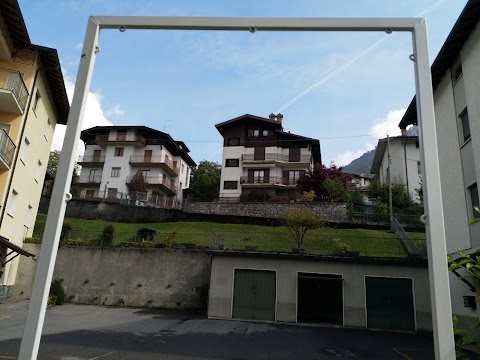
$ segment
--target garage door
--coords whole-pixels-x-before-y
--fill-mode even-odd
[[[234,287],[233,308],[232,318],[248,319],[265,320],[275,321],[276,287],[276,273],[272,271],[235,269]]]
[[[415,331],[414,301],[413,297],[412,280],[403,278],[365,277],[366,289],[367,321],[367,328],[395,330]]]

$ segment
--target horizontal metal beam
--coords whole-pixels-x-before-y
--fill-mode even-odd
[[[423,19],[417,18],[286,18],[242,17],[176,17],[142,16],[92,16],[91,19],[102,29],[145,29],[198,30],[261,31],[380,31],[413,31],[414,27]]]

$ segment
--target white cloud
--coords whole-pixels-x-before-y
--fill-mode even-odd
[[[83,43],[78,43],[75,45],[75,49],[82,49],[83,47]]]
[[[109,109],[105,111],[105,115],[109,116],[112,115],[119,116],[123,116],[125,115],[125,111],[121,108],[119,104],[115,104],[115,106],[114,107]]]
[[[114,124],[106,118],[105,113],[101,106],[102,97],[100,92],[92,93],[94,92],[88,92],[85,114],[82,125],[82,130],[97,126],[110,126]],[[51,150],[61,150],[64,141],[66,126],[64,125],[57,125],[55,129]],[[64,74],[65,85],[69,101],[71,102],[73,95],[75,85],[72,79],[68,75]],[[82,141],[80,141],[77,151],[77,155],[80,155],[84,153],[84,146]]]
[[[376,143],[378,139],[384,138],[388,135],[393,136],[400,136],[401,134],[398,125],[406,110],[405,108],[396,110],[389,111],[383,119],[375,120],[369,129],[368,134],[375,139],[375,144],[368,143],[358,150],[348,150],[337,155],[334,159],[334,163],[338,166],[344,166],[360,156],[367,151],[373,150],[377,144]]]

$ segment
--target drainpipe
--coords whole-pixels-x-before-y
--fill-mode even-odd
[[[36,84],[40,71],[48,71],[60,69],[60,66],[52,68],[38,68],[35,73],[33,83],[27,105],[21,130],[19,138],[19,143],[13,159],[10,177],[7,187],[4,204],[1,211],[0,218],[0,229],[3,224],[3,221],[10,192],[13,181],[14,176],[17,162],[21,147],[23,144],[23,139],[31,104],[33,96],[33,92],[35,89]]]
[[[407,156],[406,147],[408,140],[405,140],[404,145],[404,161],[405,173],[406,191],[409,195],[410,197],[409,188],[408,171],[407,160]]]

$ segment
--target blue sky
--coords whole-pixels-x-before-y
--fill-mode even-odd
[[[380,137],[400,135],[397,124],[414,94],[413,64],[409,59],[412,50],[410,33],[338,33],[236,32],[172,31],[104,30],[100,37],[101,52],[98,54],[83,129],[98,125],[143,125],[167,132],[175,139],[185,141],[196,163],[202,160],[221,161],[222,138],[213,125],[247,113],[265,117],[280,110],[284,116],[284,128],[294,133],[320,139],[323,164],[344,165],[376,145]],[[89,15],[224,16],[311,17],[405,17],[422,16],[427,19],[431,63],[435,57],[464,6],[467,0],[405,0],[391,1],[369,0],[300,0],[294,1],[272,0],[215,1],[93,0],[19,0],[32,43],[57,48],[64,72],[68,93],[72,94],[82,44]],[[60,149],[65,128],[58,126],[53,147]]]

